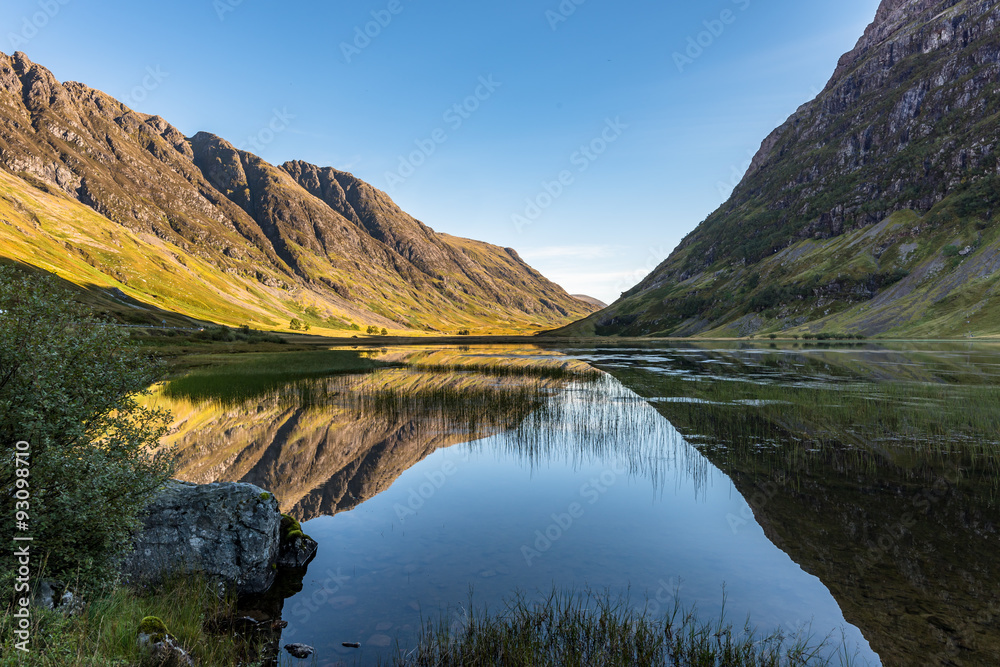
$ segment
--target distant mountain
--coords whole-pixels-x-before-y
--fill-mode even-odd
[[[600,300],[586,295],[578,294],[574,294],[570,296],[574,297],[573,298],[593,306],[599,309],[607,308],[607,304]]]
[[[101,295],[111,310],[126,308],[134,319],[156,321],[163,313],[175,312],[201,320],[285,329],[294,316],[318,330],[374,325],[395,330],[523,331],[564,324],[593,311],[593,307],[573,298],[522,261],[514,250],[438,233],[399,209],[387,195],[347,173],[295,161],[277,167],[206,132],[189,138],[161,118],[134,112],[119,101],[77,82],[60,84],[49,71],[20,54],[0,55],[0,244],[0,257],[43,268]]]
[[[702,335],[735,336],[775,332],[884,334],[921,336],[999,334],[1000,206],[1000,2],[980,0],[883,0],[874,21],[852,51],[844,55],[826,88],[767,137],[733,196],[689,235],[662,265],[608,309],[568,328],[569,333],[608,335]]]

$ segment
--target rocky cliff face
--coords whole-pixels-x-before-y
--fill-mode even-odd
[[[119,226],[115,246],[153,245],[158,256],[150,265],[204,263],[196,273],[210,272],[214,280],[237,284],[233,293],[262,292],[274,304],[296,302],[300,309],[268,306],[268,317],[256,317],[258,323],[275,323],[314,305],[338,325],[368,322],[392,328],[448,329],[456,326],[521,328],[567,321],[592,310],[537,273],[507,249],[441,235],[404,213],[383,193],[346,173],[293,161],[279,168],[206,132],[188,138],[162,118],[137,113],[107,95],[78,83],[60,84],[49,71],[20,54],[0,55],[0,166],[14,178],[7,197],[12,218],[18,211],[39,218],[52,199],[82,204]],[[120,250],[108,257],[54,234],[36,236],[30,244],[61,246],[122,286],[130,286],[134,299],[184,310],[184,304],[138,286],[149,275],[114,269],[128,260]],[[32,255],[24,235],[8,239],[6,256],[24,261]],[[49,196],[45,206],[37,205],[38,190]],[[60,221],[80,218],[72,208]],[[70,271],[69,279],[82,283],[85,278]],[[247,312],[259,305],[248,297]]]
[[[982,314],[992,297],[1000,251],[995,215],[1000,211],[1000,155],[997,151],[1000,60],[1000,4],[986,0],[884,0],[873,22],[853,50],[842,57],[831,80],[816,99],[802,107],[765,139],[746,175],[729,200],[689,235],[662,265],[606,312],[593,317],[583,329],[603,334],[695,333],[740,334],[787,330],[799,332],[845,330],[871,334],[889,331],[933,334],[965,332],[967,319],[982,332],[1000,332],[1000,322]],[[950,301],[972,301],[974,308],[960,313]]]

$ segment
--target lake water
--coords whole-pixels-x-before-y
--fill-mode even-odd
[[[757,629],[829,639],[828,653],[852,656],[856,665],[1000,664],[996,472],[992,405],[954,417],[954,405],[994,400],[1000,354],[988,347],[886,348],[711,347],[660,346],[559,349],[521,348],[401,349],[372,352],[373,356],[414,366],[328,382],[321,391],[284,393],[240,402],[170,401],[177,420],[169,442],[180,450],[180,477],[194,481],[248,481],[270,489],[321,546],[297,593],[284,601],[282,644],[299,641],[317,648],[317,665],[372,664],[413,646],[428,620],[460,629],[472,609],[500,610],[513,595],[544,599],[554,590],[627,596],[629,606],[654,615],[694,605],[705,620],[725,615],[739,627],[749,615]],[[585,362],[608,373],[601,377],[487,372],[490,367],[582,368]],[[349,397],[381,392],[404,397],[402,402],[360,402]],[[892,388],[880,401],[870,397],[879,386]],[[343,648],[342,642],[360,642],[362,649]]]

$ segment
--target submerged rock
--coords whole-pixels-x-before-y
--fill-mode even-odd
[[[305,659],[311,656],[316,651],[313,647],[303,644],[295,643],[297,644],[289,644],[284,647],[289,654],[296,658]]]
[[[180,572],[197,572],[223,583],[240,594],[263,593],[274,582],[281,539],[281,516],[276,499],[269,493],[252,484],[222,483],[199,485],[172,480],[157,495],[147,509],[142,530],[136,537],[135,549],[124,561],[122,571],[131,583],[159,582],[167,575]]]

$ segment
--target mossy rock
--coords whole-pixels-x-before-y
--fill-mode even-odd
[[[261,501],[266,501],[271,500],[273,496],[269,493],[268,492],[264,492],[259,495]]]
[[[160,618],[153,616],[146,616],[139,622],[137,635],[148,635],[150,643],[157,644],[165,640],[170,635],[165,624]]]
[[[138,632],[144,634],[167,634],[168,630],[165,624],[160,618],[153,616],[143,617],[138,628]]]

